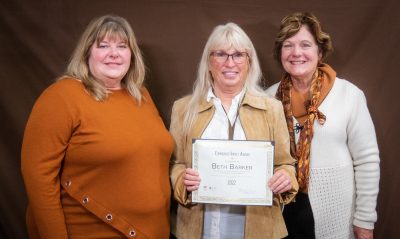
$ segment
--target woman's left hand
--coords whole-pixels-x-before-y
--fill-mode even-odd
[[[372,229],[368,229],[362,228],[355,226],[353,226],[353,229],[355,236],[356,239],[373,239],[373,231]]]
[[[271,178],[268,183],[269,188],[274,192],[272,193],[278,194],[286,192],[292,189],[292,186],[291,179],[288,172],[283,169],[279,169],[281,170],[276,171]]]

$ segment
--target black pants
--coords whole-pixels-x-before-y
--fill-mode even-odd
[[[283,214],[288,231],[289,235],[284,239],[315,239],[314,222],[311,206],[309,200],[308,195],[303,193],[299,192],[296,197],[296,202],[288,204],[284,208]]]

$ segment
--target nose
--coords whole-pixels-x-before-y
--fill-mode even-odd
[[[300,56],[301,54],[301,48],[298,46],[297,46],[293,47],[292,55],[293,54],[295,56]]]
[[[110,47],[110,49],[109,56],[115,58],[119,56],[119,53],[117,48],[115,47]]]
[[[233,55],[229,55],[225,63],[227,66],[235,66],[235,63],[233,59]]]

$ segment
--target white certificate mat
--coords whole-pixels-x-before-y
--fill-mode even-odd
[[[198,190],[192,192],[192,201],[199,203],[229,204],[242,205],[272,205],[273,194],[267,185],[268,180],[272,177],[273,173],[274,149],[274,142],[270,141],[223,140],[203,139],[194,139],[192,146],[192,167],[199,172],[201,182]]]

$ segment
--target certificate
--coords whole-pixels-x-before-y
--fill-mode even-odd
[[[198,190],[192,192],[192,201],[199,203],[227,204],[242,205],[272,205],[273,196],[272,192],[267,185],[268,180],[272,177],[273,173],[274,145],[273,141],[224,140],[203,139],[194,139],[192,146],[192,167],[199,172],[201,180],[200,185]]]

